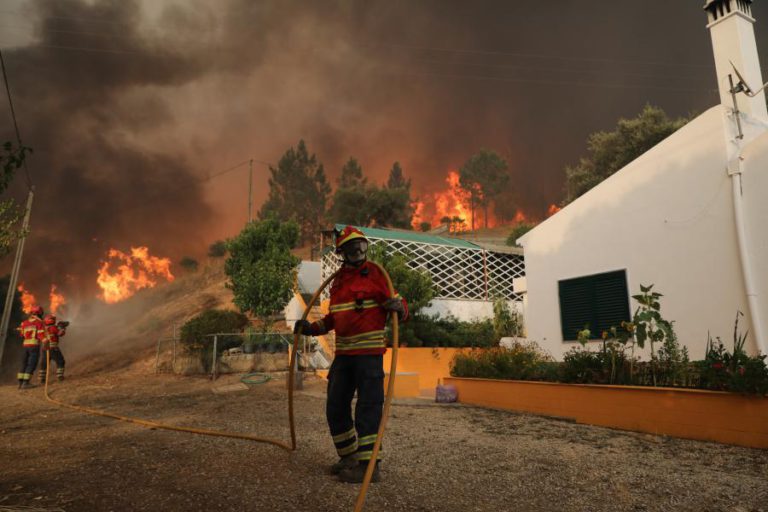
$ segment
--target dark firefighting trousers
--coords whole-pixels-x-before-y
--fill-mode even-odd
[[[370,461],[381,418],[384,399],[384,386],[383,355],[336,355],[329,372],[326,411],[326,415],[330,430],[337,452],[340,457],[354,454],[359,461]],[[354,422],[351,413],[351,402],[357,390],[357,395]]]
[[[37,366],[40,355],[40,345],[35,345],[37,346],[23,347],[21,371],[17,375],[18,381],[29,381]]]
[[[59,348],[53,348],[49,350],[50,356],[51,361],[56,363],[57,371],[57,378],[64,378],[65,364],[65,360],[63,355]],[[40,377],[43,382],[46,378],[47,366],[47,360],[45,351],[43,351],[42,356]]]

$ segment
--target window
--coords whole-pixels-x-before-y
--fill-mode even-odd
[[[594,338],[599,337],[603,331],[613,326],[620,326],[621,322],[630,320],[629,300],[627,283],[625,270],[611,272],[559,281],[559,293],[561,324],[563,340],[570,341],[577,340],[578,332],[586,326],[591,330]]]

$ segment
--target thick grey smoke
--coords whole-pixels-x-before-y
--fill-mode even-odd
[[[287,147],[304,138],[334,178],[345,159],[355,155],[375,181],[383,181],[393,161],[401,161],[417,195],[442,187],[445,174],[483,146],[497,150],[510,160],[515,199],[528,214],[540,215],[561,198],[564,165],[577,161],[589,132],[611,128],[619,116],[633,116],[648,102],[660,105],[673,116],[706,109],[716,101],[711,49],[700,2],[536,2],[425,0],[420,2],[328,0],[311,1],[35,0],[18,12],[3,15],[3,24],[33,25],[34,43],[5,51],[24,140],[36,150],[30,164],[38,191],[24,274],[40,294],[54,281],[67,293],[95,294],[95,271],[106,249],[143,245],[162,256],[201,255],[208,243],[236,232],[245,220],[244,168],[207,183],[204,176],[251,158],[275,162]],[[768,24],[768,8],[756,3],[757,34],[763,55],[768,55],[762,22]],[[256,206],[266,197],[266,168],[256,164]],[[11,125],[1,124],[0,136],[11,139]],[[0,112],[7,119],[5,103]]]

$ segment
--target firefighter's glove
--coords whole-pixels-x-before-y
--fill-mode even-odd
[[[311,327],[311,323],[306,320],[298,320],[294,325],[294,334],[299,334],[310,335]]]
[[[398,317],[402,317],[405,313],[405,309],[402,298],[390,298],[385,301],[382,306],[386,311],[391,312],[397,313]]]

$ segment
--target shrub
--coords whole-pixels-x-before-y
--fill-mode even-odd
[[[179,262],[179,265],[184,269],[188,271],[193,272],[197,270],[199,265],[198,261],[188,256],[184,256]]]
[[[521,247],[515,242],[521,237],[537,225],[533,223],[521,222],[514,226],[507,239],[506,244],[510,246]]]
[[[743,334],[738,330],[739,317],[744,315],[737,311],[733,335],[733,351],[729,352],[718,336],[715,343],[709,335],[706,352],[705,359],[696,363],[699,370],[699,385],[708,389],[759,394],[764,395],[768,393],[768,368],[765,361],[767,355],[749,356],[744,349],[747,337],[747,333]]]
[[[200,348],[208,344],[209,340],[208,335],[219,333],[229,333],[242,332],[244,327],[248,325],[249,321],[247,317],[241,313],[231,310],[212,309],[203,312],[189,320],[182,326],[180,334],[180,340],[183,345],[189,348]],[[218,347],[221,350],[231,347],[223,347],[224,343],[220,337]],[[240,344],[241,339],[239,336],[235,337],[236,344],[229,346],[236,346]]]
[[[222,240],[218,240],[209,246],[208,255],[210,257],[214,257],[216,258],[225,256],[227,252],[226,242]]]
[[[534,341],[525,343],[516,343],[510,348],[498,347],[487,350],[476,350],[456,354],[451,363],[451,376],[464,377],[516,380],[550,380],[557,373],[557,366],[549,355],[540,349]]]
[[[505,337],[521,335],[521,319],[517,311],[512,311],[507,300],[503,298],[499,298],[494,301],[493,308],[494,315],[493,320],[494,334],[497,340]]]
[[[490,319],[469,321],[461,321],[450,315],[446,317],[432,316],[416,314],[406,325],[413,330],[413,336],[420,341],[410,346],[445,347],[489,347],[497,345],[498,341],[494,334],[493,323]]]

